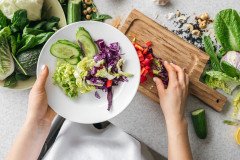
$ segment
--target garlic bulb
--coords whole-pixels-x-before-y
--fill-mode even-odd
[[[153,2],[157,5],[162,5],[162,6],[167,4],[170,0],[153,0]]]

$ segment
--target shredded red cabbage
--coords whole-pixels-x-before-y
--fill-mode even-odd
[[[107,93],[108,107],[107,111],[108,110],[109,112],[112,106],[112,102],[113,96],[112,87],[110,87],[109,89],[108,87]]]
[[[95,95],[95,97],[99,99],[101,98],[98,92],[96,90]]]
[[[92,68],[93,69],[88,72],[88,77],[87,75],[86,80],[90,81],[96,88],[97,89],[104,90],[102,91],[107,92],[108,108],[108,110],[110,110],[112,106],[112,97],[113,99],[112,87],[107,88],[106,84],[108,80],[107,78],[96,77],[96,72],[97,74],[98,70],[105,68],[104,67],[112,74],[119,73],[117,66],[118,63],[121,58],[121,50],[118,42],[112,43],[108,45],[105,43],[103,39],[98,39],[100,40],[95,41],[99,49],[99,52],[93,58],[96,63],[100,62],[100,61],[104,60],[104,62],[102,66],[96,66]],[[112,86],[116,86],[119,85],[120,82],[126,82],[128,81],[127,77],[124,76],[120,76],[113,79],[112,80]],[[99,97],[95,91],[95,95],[97,98]]]

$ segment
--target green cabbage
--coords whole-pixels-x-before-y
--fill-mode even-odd
[[[92,59],[90,59],[86,57],[82,59],[77,65],[76,72],[75,70],[74,74],[76,78],[76,84],[78,87],[80,91],[80,93],[87,93],[91,91],[95,90],[95,86],[91,85],[86,82],[86,77],[88,73],[88,71],[92,69],[95,65],[96,64],[94,60]]]
[[[74,73],[75,69],[74,66],[73,66],[66,62],[62,60],[58,60],[56,69],[53,77],[54,83],[60,87],[65,92],[67,96],[71,97],[75,97],[79,95],[78,94],[79,89],[77,85],[76,84],[76,78],[74,77]]]
[[[206,73],[205,83],[209,86],[216,89],[221,89],[226,92],[226,93],[231,94],[234,89],[238,86],[240,85],[240,80],[236,78],[233,78],[229,76],[222,72],[212,70],[207,72]]]

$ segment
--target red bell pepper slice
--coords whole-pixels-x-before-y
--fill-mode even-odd
[[[144,50],[143,47],[137,44],[134,45],[135,49],[142,51]]]
[[[151,41],[147,41],[146,44],[148,48],[152,46],[152,42]]]
[[[148,48],[146,48],[143,50],[143,54],[147,54],[148,52]]]
[[[112,80],[107,80],[106,85],[107,88],[110,88],[112,85]]]

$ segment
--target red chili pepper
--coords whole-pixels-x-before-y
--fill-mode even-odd
[[[143,47],[139,46],[141,45],[135,44],[134,47],[138,50],[143,51],[144,50]]]
[[[112,80],[107,80],[106,85],[107,88],[110,88],[112,85]]]
[[[148,48],[152,46],[152,42],[151,41],[147,41],[146,44]]]

